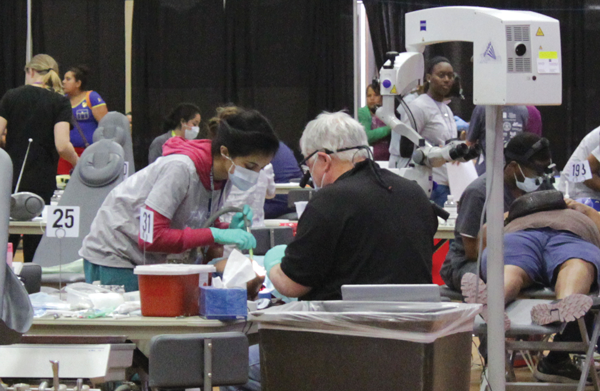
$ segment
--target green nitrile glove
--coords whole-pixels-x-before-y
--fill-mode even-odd
[[[253,211],[249,205],[244,205],[243,212],[239,212],[234,215],[228,228],[235,229],[246,229],[245,221],[244,217],[246,218],[251,226],[253,217]]]
[[[256,240],[254,236],[244,230],[240,229],[224,229],[210,228],[211,232],[216,243],[221,244],[232,244],[237,246],[241,250],[248,250],[256,247]]]
[[[276,265],[281,263],[284,256],[287,245],[279,245],[272,248],[265,254],[264,259],[264,266],[268,275],[270,276],[270,270]]]

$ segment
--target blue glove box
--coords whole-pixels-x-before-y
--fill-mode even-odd
[[[224,320],[234,320],[240,317],[247,318],[247,290],[240,288],[222,289],[224,288],[215,288],[211,286],[202,286],[200,289],[200,315],[207,319]]]

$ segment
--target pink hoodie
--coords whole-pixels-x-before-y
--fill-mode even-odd
[[[213,162],[211,151],[212,144],[211,140],[188,140],[181,137],[171,137],[163,146],[163,156],[168,156],[174,154],[181,154],[190,157],[195,164],[197,172],[202,183],[206,189],[210,190],[210,174]],[[221,190],[226,181],[215,181],[214,186],[215,190]]]
[[[154,235],[153,243],[145,243],[145,250],[156,252],[179,253],[191,248],[202,246],[211,245],[215,243],[212,233],[209,228],[199,229],[186,228],[182,230],[174,229],[170,228],[171,221],[166,217],[146,205],[145,207],[149,210],[153,211],[155,215],[154,220]],[[171,137],[163,146],[163,156],[175,154],[181,154],[190,157],[194,163],[199,177],[203,185],[207,190],[211,190],[210,178],[213,162],[211,151],[212,144],[210,140],[189,140],[179,137]],[[226,181],[214,181],[214,189],[218,190],[222,189]],[[224,229],[229,225],[216,220],[214,225],[219,228]],[[144,248],[144,242],[138,235],[138,247]]]

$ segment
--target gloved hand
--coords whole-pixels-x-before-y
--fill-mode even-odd
[[[469,123],[465,121],[461,118],[457,116],[454,116],[454,118],[457,128],[458,132],[465,131],[467,131],[469,127]]]
[[[270,277],[270,270],[276,265],[281,263],[284,256],[287,245],[279,245],[272,248],[265,254],[264,259],[264,266],[266,270],[268,276]]]
[[[245,221],[244,220],[244,215],[249,222],[251,227],[253,216],[253,211],[249,205],[244,205],[243,212],[239,212],[234,215],[228,228],[235,229],[246,229]]]
[[[256,247],[257,243],[255,237],[251,234],[241,229],[224,229],[210,228],[211,232],[216,243],[221,244],[232,244],[236,245],[241,250],[248,250]]]

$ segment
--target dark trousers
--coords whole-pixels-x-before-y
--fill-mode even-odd
[[[24,262],[32,262],[37,248],[42,238],[42,235],[23,235],[23,250]],[[45,204],[49,205],[55,190],[37,191],[29,189],[23,189],[22,191],[28,191],[34,193],[38,195],[43,199]],[[16,252],[19,244],[21,240],[21,235],[15,234],[9,236],[9,241],[13,246],[13,257]]]

